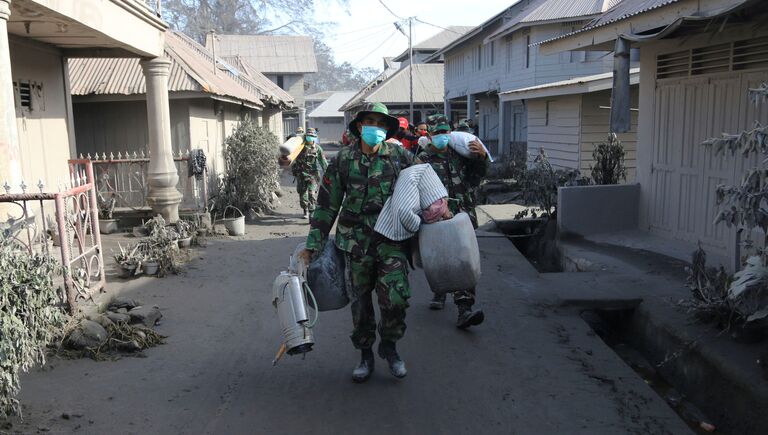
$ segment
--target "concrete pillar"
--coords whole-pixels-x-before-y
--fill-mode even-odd
[[[298,125],[306,131],[307,127],[306,122],[306,109],[304,108],[299,108],[298,112],[299,120],[299,121]]]
[[[19,141],[15,108],[15,102],[8,35],[7,28],[7,21],[10,15],[10,0],[0,0],[0,185],[7,181],[13,187],[17,189],[22,180]],[[6,193],[1,188],[0,193]]]
[[[147,200],[154,213],[160,213],[169,223],[176,222],[179,218],[178,208],[183,196],[176,188],[179,178],[173,158],[170,123],[168,84],[171,62],[165,58],[159,57],[140,62],[145,77],[148,120],[148,135],[150,159],[148,173],[149,190]]]
[[[444,114],[448,117],[449,121],[453,122],[458,120],[453,120],[451,117],[451,104],[450,100],[446,99],[444,101]]]
[[[468,94],[467,97],[467,118],[469,118],[473,120],[473,121],[477,121],[475,118],[475,114],[476,108],[475,99],[473,94]]]

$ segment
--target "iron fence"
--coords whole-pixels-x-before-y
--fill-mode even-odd
[[[146,200],[149,189],[148,178],[149,157],[142,153],[118,153],[87,155],[80,155],[80,159],[92,161],[95,173],[98,194],[116,197],[116,209],[145,210],[149,208]],[[189,170],[190,153],[186,152],[173,156],[179,178],[177,188],[183,195],[179,211],[188,212],[201,212],[206,210],[208,199],[208,176],[207,169],[203,168],[203,173],[196,176]]]
[[[52,256],[53,246],[58,246],[59,259],[63,267],[63,291],[61,299],[73,313],[78,299],[91,297],[105,287],[105,273],[98,219],[98,211],[93,167],[90,161],[84,160],[70,161],[70,181],[58,185],[58,192],[49,192],[41,180],[36,186],[39,192],[28,192],[29,186],[23,182],[19,185],[20,193],[12,193],[12,187],[6,182],[3,187],[6,194],[0,194],[0,204],[5,205],[10,218],[0,225],[5,235],[27,249],[30,253],[41,252]]]

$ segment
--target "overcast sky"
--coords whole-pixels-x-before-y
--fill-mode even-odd
[[[377,0],[349,0],[350,5],[348,11],[338,6],[330,6],[321,0],[316,15],[319,22],[333,21],[338,23],[334,31],[328,32],[325,42],[334,50],[337,62],[347,61],[358,67],[374,67],[380,70],[382,66],[382,58],[386,56],[396,56],[408,48],[408,38],[397,31],[393,23],[398,20]],[[414,16],[429,23],[443,27],[452,25],[473,26],[480,24],[517,1],[514,0],[383,0],[386,5],[396,14],[404,18]],[[415,44],[441,31],[441,29],[415,21],[413,29],[413,40]]]

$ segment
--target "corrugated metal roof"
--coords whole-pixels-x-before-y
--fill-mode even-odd
[[[246,77],[256,86],[262,89],[272,97],[270,103],[278,105],[283,104],[290,107],[294,105],[294,97],[281,88],[275,83],[261,73],[257,71],[246,61],[238,56],[223,59],[228,63],[234,66],[239,71],[244,73]]]
[[[181,33],[170,31],[166,33],[165,53],[171,61],[170,73],[168,87],[170,92],[180,92],[184,91],[201,92],[233,98],[259,106],[263,105],[263,101],[279,103],[293,101],[282,99],[270,89],[262,88],[238,71],[220,64],[214,74],[213,56],[203,47]],[[73,95],[129,95],[142,94],[146,92],[144,76],[138,59],[100,58],[83,58],[69,60],[71,86]]]
[[[217,55],[222,57],[238,55],[244,59],[258,71],[264,73],[296,73],[300,74],[317,72],[318,68],[314,51],[314,44],[312,38],[307,36],[281,35],[216,35],[216,44],[215,51]],[[211,48],[210,34],[206,38],[206,47]]]
[[[495,24],[499,20],[503,20],[507,18],[509,14],[518,12],[522,7],[535,0],[514,0],[511,5],[474,28],[462,36],[438,50],[431,56],[424,61],[431,62],[437,59],[446,52],[458,46],[476,36],[488,27]]]
[[[473,26],[448,26],[446,29],[425,40],[418,43],[413,46],[413,51],[436,51],[448,45],[473,29]],[[402,53],[393,59],[396,61],[405,61],[408,57],[408,51],[407,49]]]
[[[308,95],[305,95],[305,101],[323,101],[327,99],[339,91],[321,91],[323,92],[319,92]]]
[[[572,79],[565,80],[502,92],[500,95],[513,95],[517,98],[523,99],[538,98],[543,96],[566,95],[578,93],[593,92],[612,88],[613,71],[589,76],[576,77]],[[630,70],[630,84],[634,85],[639,83],[640,68],[634,68]]]
[[[341,108],[342,111],[348,110],[348,105],[355,104],[366,94],[393,75],[399,70],[399,63],[395,62],[392,62],[390,58],[384,58],[386,64],[391,66],[387,68],[375,78],[368,83],[359,91],[346,103]]]
[[[364,93],[356,95],[355,98],[346,103],[341,109],[345,111],[353,109],[357,106],[366,102],[381,102],[385,104],[407,104],[409,100],[409,70],[413,68],[413,103],[442,103],[444,96],[444,64],[413,64],[400,69],[381,83]]]
[[[539,45],[566,38],[577,34],[595,29],[664,7],[680,2],[682,0],[623,0],[616,3],[614,7],[608,10],[581,29],[575,31],[565,35],[539,42],[533,45]],[[728,9],[746,3],[751,0],[730,0],[719,6],[718,9]],[[659,23],[659,26],[665,26],[670,24],[669,22]],[[685,17],[675,17],[675,19],[683,18]]]
[[[612,9],[607,11],[588,25],[583,30],[595,28],[655,9],[678,2],[680,0],[625,0],[620,2]]]
[[[342,92],[333,92],[329,97],[307,116],[310,118],[327,117],[343,117],[344,113],[340,109],[347,101],[355,95],[355,92],[340,91]]]
[[[486,39],[490,40],[498,38],[516,30],[539,23],[556,22],[588,19],[607,10],[623,0],[534,0],[524,7],[517,16],[507,22]]]
[[[547,0],[522,18],[519,22],[528,23],[567,19],[592,15],[604,12],[617,3],[621,2],[621,0]]]

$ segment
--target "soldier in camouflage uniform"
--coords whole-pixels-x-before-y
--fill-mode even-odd
[[[327,169],[328,164],[324,156],[323,150],[317,142],[317,136],[315,128],[308,128],[304,138],[304,147],[293,163],[292,168],[292,173],[296,179],[297,189],[300,199],[300,204],[304,212],[304,218],[307,219],[313,212],[315,208],[320,172]]]
[[[405,244],[388,239],[373,231],[378,217],[385,202],[392,194],[396,180],[401,170],[412,164],[412,154],[400,147],[384,142],[398,131],[398,122],[382,103],[368,104],[350,124],[349,128],[356,139],[350,146],[342,148],[329,166],[321,185],[317,208],[312,217],[305,250],[301,255],[305,262],[316,252],[321,250],[332,227],[338,218],[335,242],[345,255],[348,290],[352,300],[351,307],[354,327],[351,336],[354,346],[362,351],[361,363],[353,370],[353,382],[365,382],[373,372],[374,362],[372,347],[376,339],[376,322],[371,294],[375,289],[381,314],[378,330],[380,338],[378,354],[388,361],[390,372],[400,379],[407,373],[404,363],[397,352],[395,344],[404,335],[406,328],[405,317],[410,291],[408,280],[408,266]]]
[[[416,163],[426,163],[430,164],[445,186],[449,194],[448,204],[450,210],[454,215],[464,211],[469,215],[474,227],[477,228],[476,201],[475,190],[487,172],[488,165],[485,151],[480,143],[476,141],[470,143],[470,149],[476,158],[465,158],[447,146],[450,135],[450,125],[445,115],[438,114],[430,117],[428,121],[431,135],[431,144],[416,156]],[[454,294],[454,302],[458,309],[457,327],[464,329],[470,326],[480,324],[484,319],[484,313],[480,310],[472,310],[475,300],[475,288],[470,289],[459,289]],[[429,308],[438,310],[444,308],[446,294],[434,294]]]

